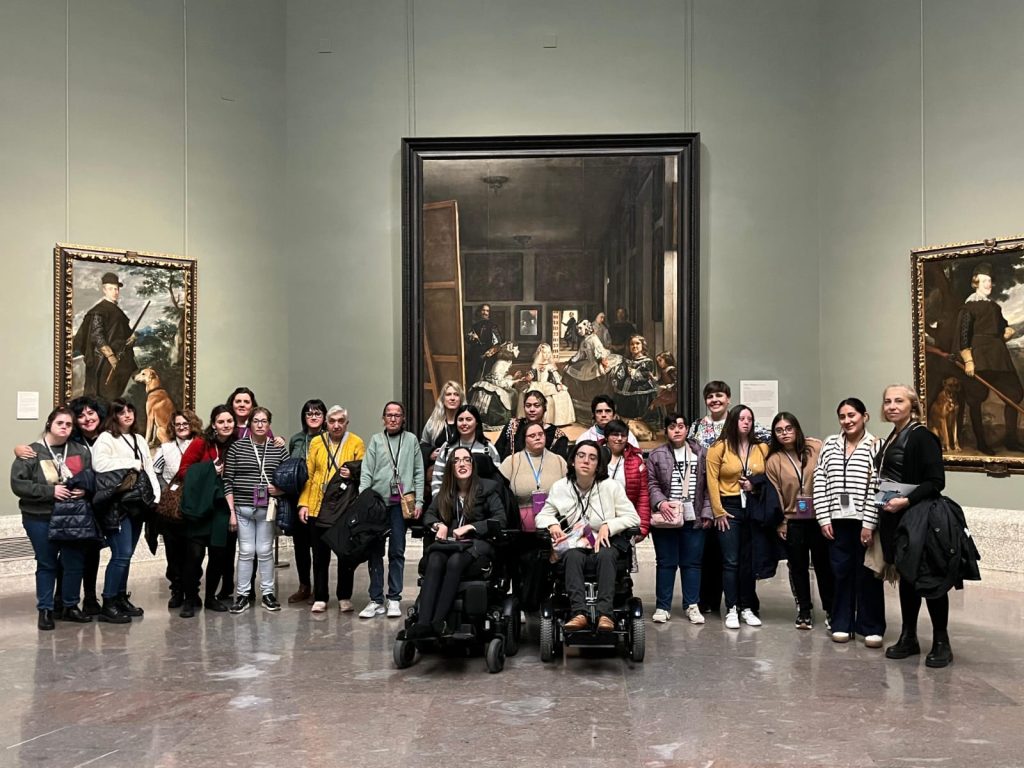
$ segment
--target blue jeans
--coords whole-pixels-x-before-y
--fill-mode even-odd
[[[266,521],[267,507],[255,508],[251,506],[236,505],[235,510],[238,523],[238,556],[236,592],[237,596],[247,596],[251,588],[254,558],[258,560],[259,566],[261,595],[275,594],[275,576],[273,558],[273,522]]]
[[[105,533],[107,543],[112,551],[105,573],[102,597],[106,600],[122,595],[126,595],[131,560],[142,531],[142,521],[128,517],[122,521],[118,531]]]
[[[35,576],[36,582],[37,610],[52,610],[54,606],[54,594],[59,559],[64,572],[61,588],[61,603],[65,606],[72,606],[77,604],[81,587],[84,558],[84,546],[76,543],[57,543],[49,540],[49,520],[33,518],[23,515],[23,526],[32,545],[37,564]]]
[[[680,528],[652,528],[651,533],[656,555],[656,608],[668,611],[671,608],[677,569],[681,575],[684,609],[690,605],[697,604],[699,600],[701,579],[701,563],[703,554],[705,534],[700,521],[686,523]]]
[[[759,601],[756,592],[756,583],[753,573],[751,526],[746,510],[740,506],[740,496],[722,496],[722,504],[727,513],[733,516],[729,521],[730,526],[727,531],[718,531],[718,537],[722,553],[723,569],[723,590],[725,594],[726,609],[738,606],[739,610],[750,609],[756,613],[759,611]]]
[[[835,578],[834,596],[832,608],[832,630],[865,636],[875,634],[884,636],[886,628],[883,585],[885,581],[875,577],[874,572],[864,566],[865,548],[860,542],[861,520],[840,519],[832,522],[834,537],[829,550],[831,565]]]
[[[401,600],[404,581],[404,573],[406,538],[406,525],[401,510],[400,503],[388,506],[391,528],[388,546],[388,585],[387,600]],[[383,576],[383,548],[370,555],[369,563],[370,579],[369,593],[371,601],[378,603],[384,603]]]

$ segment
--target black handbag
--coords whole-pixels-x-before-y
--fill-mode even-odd
[[[131,517],[137,517],[145,514],[153,507],[155,500],[155,493],[148,475],[145,471],[139,471],[133,486],[118,498],[118,505]]]

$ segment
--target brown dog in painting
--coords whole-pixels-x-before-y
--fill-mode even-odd
[[[940,440],[944,452],[960,450],[958,431],[958,426],[962,405],[960,382],[954,377],[946,377],[942,383],[942,388],[930,407],[928,416],[929,428]]]
[[[170,425],[175,406],[169,394],[162,386],[161,379],[154,369],[148,367],[140,370],[133,377],[134,381],[144,384],[147,395],[146,400],[146,417],[147,421],[145,439],[150,446],[157,446],[172,439],[172,433]]]

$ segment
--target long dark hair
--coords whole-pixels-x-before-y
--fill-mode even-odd
[[[775,453],[779,452],[783,452],[785,448],[778,439],[775,430],[776,425],[782,421],[787,421],[793,426],[796,439],[794,448],[797,456],[801,457],[802,466],[805,466],[810,452],[801,426],[798,420],[792,413],[783,411],[778,413],[774,418],[771,425],[771,436],[768,454],[770,456]]]
[[[305,402],[302,407],[300,413],[300,422],[302,426],[301,432],[308,434],[309,430],[306,420],[307,412],[314,409],[319,410],[324,417],[321,428],[321,432],[326,422],[327,407],[323,401],[319,399],[310,399]]]
[[[589,446],[594,448],[597,452],[597,467],[595,475],[595,484],[596,484],[608,479],[608,462],[605,453],[595,440],[584,440],[577,443],[573,450],[572,461],[568,463],[566,478],[575,485],[577,476],[575,466],[576,454],[581,447]]]
[[[118,416],[125,411],[129,411],[136,417],[127,433],[135,435],[138,434],[138,422],[136,409],[133,404],[123,399],[119,398],[112,401],[110,409],[103,426],[104,431],[108,431],[115,437],[119,437],[126,433],[122,428],[118,420]]]
[[[226,447],[231,445],[236,439],[236,431],[234,430],[222,444],[218,439],[215,427],[215,422],[218,416],[225,413],[231,415],[233,420],[235,420],[234,414],[230,406],[222,404],[214,407],[211,411],[209,423],[206,429],[202,434],[207,443],[211,445],[222,445]]]
[[[461,451],[470,457],[473,467],[469,482],[464,510],[466,522],[472,522],[474,518],[474,510],[478,479],[479,479],[475,458],[470,450],[463,446],[459,446],[452,450],[448,455],[438,495],[438,511],[445,524],[450,525],[457,502],[458,490],[457,479],[455,475],[455,456]]]
[[[482,417],[477,407],[471,404],[466,403],[458,407],[455,413],[456,427],[457,428],[458,417],[463,413],[469,413],[476,419],[476,429],[474,437],[474,441],[485,445],[489,442],[484,434]],[[459,438],[461,441],[461,433]]]
[[[716,442],[725,442],[726,446],[736,455],[739,456],[739,442],[738,421],[739,417],[743,411],[749,411],[753,422],[753,411],[747,406],[743,404],[738,404],[730,409],[724,424],[721,434]],[[752,427],[748,437],[749,444],[754,445],[763,441],[758,437],[752,423]]]

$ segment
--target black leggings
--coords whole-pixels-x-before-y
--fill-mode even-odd
[[[417,625],[427,625],[444,620],[452,608],[460,581],[464,575],[478,558],[471,551],[453,552],[435,551],[428,553],[419,599]]]
[[[220,580],[224,576],[225,570],[229,561],[226,547],[210,546],[208,537],[194,537],[189,539],[187,548],[185,568],[183,576],[183,590],[187,598],[198,598],[200,585],[203,573],[203,560],[208,550],[208,560],[206,572],[206,599],[211,600],[215,598]]]
[[[329,602],[329,573],[331,557],[333,551],[330,547],[322,538],[328,529],[319,527],[313,523],[308,526],[312,542],[312,564],[314,601]],[[338,559],[336,595],[339,600],[350,600],[353,594],[355,565]]]
[[[916,636],[917,632],[918,617],[922,600],[912,584],[901,578],[899,582],[899,592],[901,613],[904,633]],[[938,598],[929,598],[925,600],[927,604],[934,635],[946,635],[948,631],[949,601],[948,593]]]

